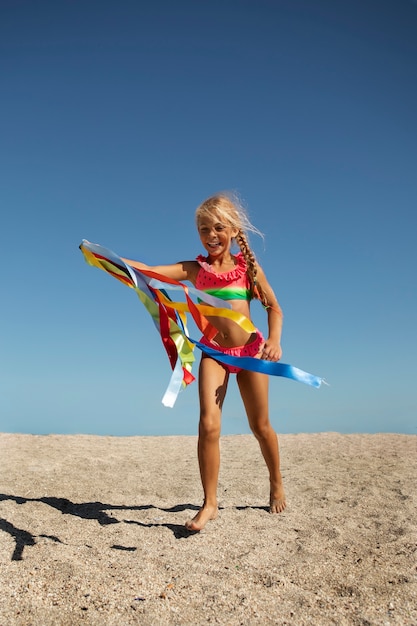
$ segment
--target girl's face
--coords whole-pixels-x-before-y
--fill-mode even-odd
[[[201,218],[198,223],[198,230],[201,241],[205,249],[211,257],[218,257],[221,255],[230,251],[232,240],[237,234],[238,230],[230,225],[230,223],[223,220],[218,216],[215,215],[211,216],[205,216]]]

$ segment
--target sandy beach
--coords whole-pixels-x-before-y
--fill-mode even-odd
[[[200,533],[189,534],[183,523],[196,513],[202,498],[197,462],[195,437],[134,437],[0,435],[0,583],[1,587],[0,626],[46,626],[158,624],[197,625],[201,624],[244,625],[258,624],[417,625],[417,436],[393,434],[356,435],[324,434],[281,435],[280,440],[283,473],[289,506],[282,515],[270,515],[267,510],[269,487],[266,469],[255,439],[248,435],[223,437],[219,492],[220,516]]]

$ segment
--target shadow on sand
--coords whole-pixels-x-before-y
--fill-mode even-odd
[[[187,510],[193,510],[197,511],[199,507],[189,503],[179,504],[172,507],[159,507],[151,504],[147,505],[132,506],[107,504],[99,502],[75,503],[65,498],[54,497],[28,498],[0,493],[0,502],[7,500],[12,501],[19,505],[25,504],[30,502],[43,503],[59,511],[65,515],[70,515],[88,520],[95,520],[102,526],[121,523],[134,524],[143,527],[164,527],[170,530],[176,539],[188,538],[196,533],[187,530],[184,525],[154,522],[147,523],[130,520],[119,520],[109,515],[107,511],[143,511],[153,509],[168,513],[175,513]],[[35,535],[23,529],[17,527],[5,519],[0,517],[0,529],[10,535],[15,540],[15,548],[12,555],[11,560],[15,561],[22,560],[24,548],[34,546],[37,538],[46,538],[58,543],[64,544],[58,537],[51,535]],[[137,548],[118,545],[112,545],[112,549],[128,551],[133,551]]]

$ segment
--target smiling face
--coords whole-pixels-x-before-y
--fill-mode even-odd
[[[233,238],[237,235],[238,231],[229,223],[218,215],[215,214],[211,215],[205,215],[200,217],[197,224],[200,239],[205,249],[211,258],[216,257],[229,253]]]

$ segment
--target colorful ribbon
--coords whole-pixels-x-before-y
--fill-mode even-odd
[[[195,346],[208,355],[225,364],[252,371],[289,378],[318,388],[324,380],[288,364],[267,361],[251,357],[238,357],[224,354],[191,338],[188,333],[186,314],[190,314],[199,329],[209,341],[219,332],[208,322],[207,317],[228,317],[249,333],[257,330],[248,318],[233,310],[229,303],[150,270],[138,270],[125,263],[118,255],[99,245],[83,240],[80,247],[86,261],[91,265],[102,269],[134,290],[151,316],[167,353],[173,372],[167,389],[162,400],[163,404],[170,407],[174,405],[180,389],[193,382],[192,367],[195,357],[193,352]],[[185,302],[172,301],[166,291],[181,291],[185,297]],[[203,304],[195,303],[191,296],[204,300]]]

